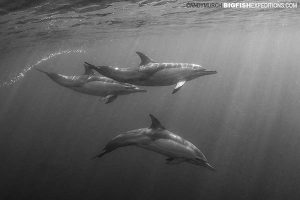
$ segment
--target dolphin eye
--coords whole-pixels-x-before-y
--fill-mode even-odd
[[[193,70],[201,71],[206,69],[204,69],[204,68],[199,65],[193,65]]]

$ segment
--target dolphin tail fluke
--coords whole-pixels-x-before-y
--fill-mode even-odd
[[[84,66],[85,70],[84,74],[87,75],[95,75],[94,71],[92,70],[96,67],[95,66],[86,62],[84,62]]]
[[[48,74],[50,73],[39,68],[33,68],[36,70],[43,73]]]
[[[84,66],[86,70],[91,71],[92,69],[95,70],[100,73],[99,71],[102,66],[96,66],[86,62],[84,62]]]
[[[91,64],[87,62],[84,62],[84,67],[89,69],[93,69],[96,70],[102,67],[108,67],[106,66],[96,66]]]
[[[84,62],[84,64],[85,68],[94,69],[98,68],[96,66],[86,62]]]
[[[91,71],[92,69],[105,76],[107,75],[103,74],[103,70],[110,69],[110,67],[108,66],[96,66],[86,62],[84,62],[84,65],[85,69],[88,69],[88,71]]]
[[[99,158],[106,154],[107,152],[108,154],[108,152],[104,150],[104,151],[99,154],[93,158]]]
[[[96,159],[101,157],[110,152],[104,149],[101,153],[93,157],[92,158],[92,159]]]

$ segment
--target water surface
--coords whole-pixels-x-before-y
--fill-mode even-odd
[[[300,94],[300,46],[299,9],[278,9],[258,10],[185,8],[186,1],[74,1],[46,1],[4,1],[0,5],[0,132],[1,180],[2,198],[9,199],[201,199],[298,199],[300,179],[300,134],[299,112]],[[96,97],[84,95],[61,87],[33,68],[37,67],[64,74],[83,74],[83,61],[99,65],[115,65],[121,67],[137,66],[140,61],[134,51],[140,51],[159,62],[183,62],[196,63],[213,70],[217,70],[218,74],[197,79],[189,82],[175,95],[171,94],[173,87],[145,87],[149,92],[142,94],[134,94],[120,97],[113,103],[105,105]],[[125,131],[150,125],[149,113],[155,115],[165,127],[189,140],[201,149],[213,166],[217,169],[216,173],[188,164],[166,165],[164,156],[133,147],[118,150],[98,160],[91,160],[113,136]]]

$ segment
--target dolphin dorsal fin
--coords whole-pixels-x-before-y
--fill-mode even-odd
[[[95,72],[93,71],[91,66],[93,65],[90,64],[85,62],[84,65],[85,70],[84,75],[95,75]]]
[[[147,63],[155,62],[153,60],[142,53],[137,51],[136,53],[137,53],[141,60],[140,65],[140,66],[145,65],[149,64]]]
[[[150,128],[153,129],[157,129],[162,128],[160,129],[164,129],[166,128],[162,125],[161,124],[157,118],[156,118],[151,114],[149,114],[149,115],[151,119],[151,123],[152,121]]]

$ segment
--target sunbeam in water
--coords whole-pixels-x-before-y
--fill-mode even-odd
[[[259,5],[260,1],[215,1],[169,0],[100,1],[92,0],[8,0],[0,2],[0,172],[1,199],[113,200],[117,199],[190,200],[207,199],[211,200],[228,199],[257,200],[298,200],[300,195],[300,110],[300,4],[295,8],[239,8],[238,5],[255,4]],[[106,105],[99,95],[87,95],[120,91],[124,93],[137,88],[127,84],[121,84],[101,76],[101,73],[129,82],[135,81],[136,86],[148,92],[117,97],[109,94],[103,100],[112,101]],[[185,78],[187,73],[190,78],[211,70],[217,70],[216,74],[178,82],[176,93],[172,94],[175,84],[171,86],[143,86],[142,83],[168,83],[174,77]],[[54,81],[51,77],[65,77],[74,78],[70,88]],[[206,71],[193,65],[193,69],[184,73],[176,67],[185,65],[175,63],[190,63],[201,65]],[[216,172],[206,170],[202,154],[194,148],[199,148]],[[213,7],[225,3],[237,6],[231,8]],[[114,149],[123,146],[98,159],[90,159]],[[144,64],[153,60],[150,65],[140,67],[140,63]],[[274,2],[281,5],[277,0],[267,0],[268,4]],[[40,73],[35,69],[45,70],[47,75]],[[142,62],[141,53],[147,56]]]

